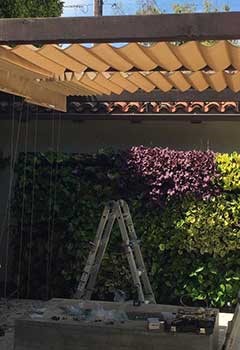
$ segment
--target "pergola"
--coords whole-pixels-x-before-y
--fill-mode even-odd
[[[12,94],[22,97],[28,102],[60,111],[67,111],[67,101],[97,101],[101,102],[132,101],[144,102],[177,101],[239,101],[238,94],[240,90],[240,48],[228,41],[240,39],[240,12],[228,12],[230,13],[170,14],[143,16],[124,16],[24,19],[0,19],[0,90]],[[185,43],[181,45],[172,44],[180,41]],[[112,45],[110,44],[125,43],[125,45]],[[210,39],[215,42],[206,44]],[[146,46],[142,43],[153,43]],[[58,44],[67,44],[62,47]]]

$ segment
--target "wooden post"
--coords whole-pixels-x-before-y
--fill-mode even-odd
[[[94,16],[102,16],[103,14],[103,0],[94,0]]]

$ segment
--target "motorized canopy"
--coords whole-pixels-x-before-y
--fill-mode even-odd
[[[191,92],[201,93],[208,91],[220,93],[227,90],[236,95],[240,90],[240,49],[237,42],[230,42],[226,40],[209,41],[213,38],[236,38],[240,28],[236,20],[240,18],[240,13],[214,14],[138,16],[116,17],[99,19],[78,19],[78,23],[84,22],[87,27],[85,35],[81,32],[81,38],[77,41],[75,28],[72,35],[66,30],[70,42],[79,42],[68,45],[59,46],[54,42],[62,42],[63,38],[56,39],[56,25],[65,19],[55,19],[11,20],[0,20],[0,26],[1,32],[0,43],[5,43],[9,38],[8,45],[0,45],[0,90],[24,97],[29,102],[62,111],[66,111],[67,96],[92,96],[110,99],[113,95],[121,101],[121,97],[126,93],[132,95],[141,92],[149,94],[153,93],[163,99],[164,94],[174,91],[182,93]],[[141,33],[132,38],[126,34],[126,28],[120,27],[120,23],[131,26],[127,33],[132,32],[134,24],[141,29],[141,19],[144,26],[150,18],[158,26],[160,39],[165,37],[166,41],[160,40],[156,41],[157,34],[156,27],[152,36],[145,36]],[[50,43],[38,47],[22,37],[28,28],[34,31],[30,37],[37,33],[41,36],[46,37],[45,41]],[[95,44],[86,45],[82,44],[94,39],[93,29],[95,24],[101,31]],[[232,22],[226,30],[229,35],[218,28],[220,18],[226,23],[232,18]],[[8,37],[3,29],[10,28],[7,21],[19,29],[20,33],[12,34],[12,28]],[[209,24],[210,34],[203,33],[203,26],[207,18],[213,22]],[[49,35],[47,40],[46,33],[46,28],[39,30],[39,23],[49,24]],[[128,37],[130,42],[124,44],[110,44],[109,42],[117,42]],[[113,37],[105,31],[111,22],[113,27]],[[166,20],[169,19],[169,31],[171,35],[167,35]],[[116,37],[116,23],[119,27],[119,37]],[[181,24],[180,32],[174,36],[174,28],[177,32]],[[14,42],[21,43],[16,46],[8,46]],[[135,42],[140,38],[144,39],[143,43]],[[202,40],[185,40],[198,38]],[[39,38],[41,45],[43,39]],[[104,41],[104,35],[108,41]],[[175,26],[172,19],[176,21]],[[174,42],[169,41],[175,38]],[[186,22],[184,26],[183,18]]]

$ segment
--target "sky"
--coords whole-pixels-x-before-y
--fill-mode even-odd
[[[104,7],[103,9],[104,15],[130,15],[136,13],[138,0],[104,0]],[[93,16],[93,4],[94,0],[65,0],[64,2],[66,7],[64,9],[63,16],[69,17],[72,16]],[[172,3],[177,3],[181,4],[188,3],[192,3],[196,4],[198,12],[201,12],[203,0],[188,0],[190,1],[182,0],[173,0],[169,1],[163,0],[152,0],[157,4],[161,10],[165,10],[167,12],[172,12]],[[220,9],[225,4],[230,6],[231,11],[240,11],[240,0],[212,0],[213,5]],[[69,8],[66,6],[71,6],[75,5],[79,6],[75,8]],[[120,7],[114,6],[115,3],[120,4]]]

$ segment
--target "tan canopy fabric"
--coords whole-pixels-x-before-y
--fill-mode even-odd
[[[28,45],[23,45],[12,48],[5,46],[0,46],[0,90],[24,97],[29,102],[63,111],[66,111],[66,97],[70,95],[87,96],[101,95],[120,94],[125,91],[133,93],[140,89],[148,93],[158,88],[163,93],[169,91],[173,88],[183,92],[191,88],[200,92],[210,88],[218,92],[228,88],[237,93],[240,89],[240,48],[226,41],[220,41],[211,45],[206,43],[190,42],[178,46],[170,43],[161,42],[146,46],[136,43],[131,43],[118,48],[108,44],[101,44],[90,47],[76,44],[63,48],[56,45],[46,45],[40,48]]]

